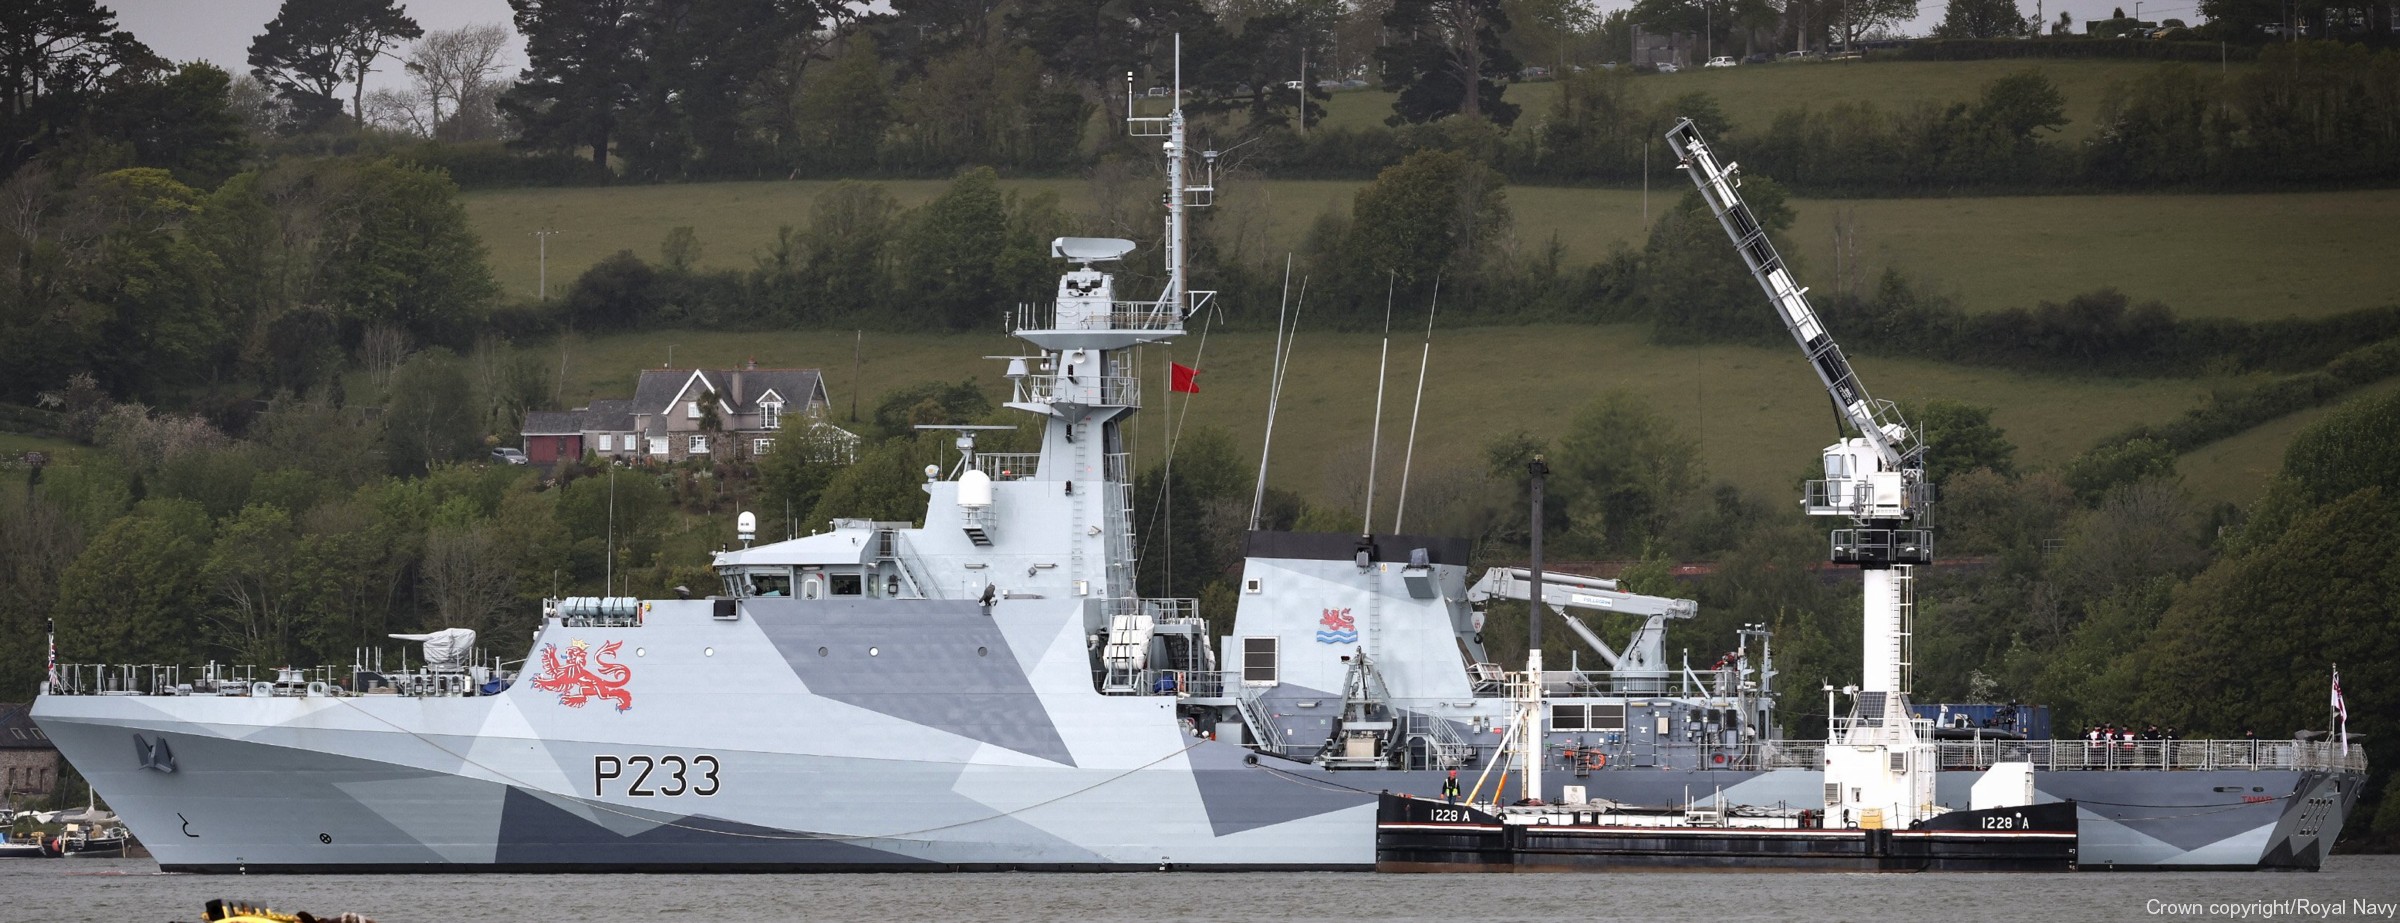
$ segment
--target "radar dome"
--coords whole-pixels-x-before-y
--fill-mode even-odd
[[[977,508],[990,506],[993,501],[993,488],[991,478],[982,471],[971,469],[958,476],[957,503],[962,507]]]

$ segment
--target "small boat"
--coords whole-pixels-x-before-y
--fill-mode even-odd
[[[0,833],[0,859],[11,858],[40,858],[49,856],[43,844],[38,838],[27,840],[19,840]]]
[[[286,912],[219,899],[212,899],[206,903],[203,919],[209,923],[320,923],[375,923],[371,918],[355,913],[344,913],[334,917],[318,917],[305,912]]]
[[[70,823],[51,845],[56,855],[72,858],[124,858],[133,841],[130,831],[122,826],[99,827]]]

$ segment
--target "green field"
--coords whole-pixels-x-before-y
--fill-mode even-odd
[[[2269,320],[2387,305],[2400,290],[2400,262],[2384,258],[2400,241],[2400,189],[2265,195],[2134,195],[1796,201],[1795,254],[1803,284],[1831,287],[1836,216],[1856,229],[1865,282],[1893,267],[1974,311],[2025,306],[2107,286],[2167,303],[2183,315]],[[1833,432],[1819,387],[1789,349],[1652,346],[1631,326],[1445,330],[1436,343],[1417,476],[1474,462],[1492,437],[1520,429],[1556,437],[1577,408],[1609,389],[1629,389],[1700,438],[1711,474],[1766,497],[1785,497]],[[793,181],[473,192],[466,205],[506,289],[530,295],[536,284],[535,230],[549,228],[549,287],[554,296],[595,260],[623,249],[653,259],[670,228],[694,227],[707,268],[746,268],[780,225],[805,225],[811,204],[832,182]],[[1019,351],[1021,345],[1000,335],[866,335],[863,372],[852,375],[850,331],[672,332],[570,343],[567,403],[628,394],[637,368],[664,363],[671,344],[676,365],[730,365],[751,357],[770,365],[824,368],[838,409],[914,382],[975,375],[996,391],[998,368],[980,357]],[[2068,141],[2085,137],[2108,86],[2156,66],[2138,62],[1989,61],[1782,65],[1640,77],[1653,98],[1709,91],[1737,126],[1728,150],[1781,109],[1864,97],[1889,107],[1971,98],[1985,82],[2031,66],[2046,72],[2068,96]],[[2056,464],[2134,423],[2164,423],[2199,403],[2210,381],[2070,379],[1870,357],[1858,364],[1879,395],[1899,399],[1949,398],[1993,406],[2026,465]],[[1304,332],[1294,356],[1272,475],[1275,483],[1320,498],[1346,494],[1360,478],[1374,403],[1374,337]],[[1511,186],[1515,241],[1530,249],[1556,238],[1576,264],[1645,238],[1644,214],[1672,206],[1687,181],[1662,162],[1650,190]],[[1188,336],[1170,357],[1205,369],[1189,420],[1228,429],[1253,454],[1263,432],[1268,335],[1217,334],[1196,363],[1200,337]],[[1359,182],[1268,180],[1234,184],[1220,198],[1220,218],[1263,226],[1271,251],[1291,247],[1316,215],[1346,207]],[[2203,498],[2250,500],[2311,411],[2186,454],[2180,470]],[[1389,95],[1361,90],[1335,96],[1332,124],[1373,125],[1388,111]],[[1095,192],[1085,180],[1006,180],[1016,194],[1055,194],[1070,213],[1088,211]],[[1135,443],[1148,456],[1162,439],[1161,386],[1152,386],[1152,410],[1134,424]],[[883,182],[901,203],[916,206],[941,192],[944,181]],[[1415,383],[1414,341],[1396,347],[1392,393],[1404,396]],[[1536,121],[1557,86],[1536,82],[1509,91]],[[1408,417],[1405,398],[1394,397],[1386,409],[1387,463]],[[1154,349],[1140,361],[1154,380],[1171,358]],[[1273,305],[1227,304],[1253,321]]]
[[[2400,290],[2400,261],[2387,258],[2400,242],[2400,189],[2263,195],[2135,195],[1797,201],[1798,267],[1803,283],[1830,288],[1835,213],[1849,212],[1869,275],[1894,266],[1975,311],[2024,306],[2106,286],[2170,305],[2183,315],[2260,319],[2321,315],[2388,304]],[[746,268],[782,224],[806,225],[810,204],[831,182],[791,181],[482,192],[466,196],[470,218],[490,249],[495,273],[510,294],[532,294],[537,274],[535,229],[557,229],[548,242],[550,290],[558,294],[590,263],[622,249],[656,260],[660,241],[675,226],[695,227],[704,266]],[[1638,190],[1520,187],[1509,189],[1519,244],[1535,247],[1556,236],[1574,262],[1590,262],[1618,243],[1643,239],[1643,194]],[[1290,244],[1327,207],[1345,208],[1357,182],[1268,181],[1226,194],[1223,207],[1264,213],[1270,239]],[[1004,184],[1021,194],[1056,193],[1070,211],[1082,211],[1090,199],[1089,184],[1074,180],[1016,180]],[[927,180],[883,184],[902,203],[918,204],[939,193],[945,183]],[[1683,192],[1681,174],[1663,168],[1649,200],[1653,210],[1669,207]]]
[[[82,450],[80,446],[68,440],[15,433],[0,433],[0,459],[17,459],[27,452],[38,451],[48,453],[53,460],[62,459]]]
[[[1609,390],[1635,393],[1699,440],[1711,475],[1768,498],[1785,498],[1834,433],[1823,392],[1795,350],[1734,347],[1660,347],[1647,344],[1639,330],[1619,325],[1498,328],[1442,331],[1434,344],[1415,470],[1419,479],[1458,465],[1478,464],[1482,448],[1495,437],[1522,429],[1555,439],[1578,409]],[[759,334],[677,332],[580,340],[570,347],[566,401],[629,396],[638,368],[663,364],[671,342],[676,364],[726,367],[753,357],[766,366],[823,368],[838,419],[858,394],[865,414],[878,394],[918,381],[973,376],[996,392],[1001,366],[981,357],[1016,353],[1023,345],[1003,336],[865,334],[861,374],[852,376],[850,331],[799,331]],[[1868,357],[1855,362],[1877,396],[1908,400],[1942,397],[1989,405],[2028,466],[2061,462],[2129,424],[2168,420],[2203,397],[2203,383],[2172,380],[2067,379]],[[1272,482],[1312,497],[1343,495],[1362,468],[1374,414],[1377,336],[1303,331],[1296,346],[1278,427]],[[1189,421],[1230,430],[1247,457],[1255,458],[1262,435],[1271,333],[1213,333],[1202,357],[1196,332],[1166,354],[1154,348],[1141,359],[1149,408],[1131,427],[1145,465],[1161,441],[1163,377],[1169,359],[1201,367],[1203,393],[1190,400]],[[2248,472],[2270,469],[2280,460],[2282,440],[2185,459],[2186,473],[2237,501],[2256,493]],[[1385,418],[1384,478],[1394,479],[1417,371],[1418,341],[1404,336],[1395,343]]]
[[[2281,467],[2287,445],[2298,432],[2339,408],[2339,403],[2294,413],[2182,455],[2177,464],[2186,486],[2197,496],[2243,502],[2256,498],[2262,492],[2267,480]],[[2355,401],[2400,390],[2400,379],[2390,379],[2343,396],[2343,401]]]

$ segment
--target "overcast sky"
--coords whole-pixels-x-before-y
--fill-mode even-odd
[[[236,74],[248,72],[248,45],[277,14],[281,0],[101,0],[118,15],[119,26],[131,32],[158,54],[172,61],[206,60]],[[512,12],[506,0],[401,0],[405,11],[428,31],[447,31],[470,25],[493,24],[513,29]],[[394,61],[386,60],[370,80],[369,87],[400,86],[407,82]],[[521,41],[513,43],[507,59],[507,76],[512,79],[525,64]]]
[[[119,23],[165,58],[176,61],[206,60],[237,74],[248,71],[247,49],[250,42],[275,15],[283,0],[119,0],[107,4],[117,12]],[[513,17],[506,0],[403,0],[406,11],[426,30],[448,30],[476,24],[510,25]],[[2043,0],[2043,13],[2052,22],[2062,8],[2074,14],[2077,22],[2106,17],[2114,6],[2122,5],[2130,14],[2136,7],[2128,0]],[[2143,19],[2177,18],[2197,22],[2196,0],[2144,0],[2140,7]],[[1920,0],[1921,16],[1904,31],[1922,34],[1940,20],[1946,0]],[[394,63],[386,62],[384,70],[371,79],[370,86],[397,86],[404,83]],[[521,40],[511,48],[508,74],[512,77],[524,64]],[[1602,10],[1629,8],[1630,0],[1596,0]],[[2035,12],[2034,0],[2019,0],[2020,9],[2029,16]]]

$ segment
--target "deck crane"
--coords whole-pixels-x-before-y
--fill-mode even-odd
[[[1863,673],[1847,721],[1829,719],[1826,788],[1828,816],[1866,825],[1901,826],[1940,810],[1933,802],[1934,752],[1929,733],[1918,731],[1908,709],[1914,566],[1931,564],[1930,489],[1924,473],[1924,445],[1891,402],[1871,397],[1824,326],[1739,192],[1738,164],[1721,162],[1690,119],[1679,120],[1665,135],[1668,144],[1814,368],[1853,437],[1843,438],[1823,450],[1824,479],[1807,482],[1802,505],[1809,515],[1848,517],[1851,527],[1831,531],[1830,560],[1861,567],[1863,580]]]
[[[1540,591],[1546,604],[1607,663],[1618,693],[1665,694],[1673,670],[1667,661],[1663,645],[1667,620],[1691,618],[1698,614],[1696,601],[1643,595],[1622,589],[1617,581],[1562,573],[1546,573]],[[1528,601],[1533,591],[1528,568],[1492,567],[1465,592],[1467,602],[1480,611],[1492,599]],[[1644,622],[1621,652],[1609,645],[1572,610],[1608,611],[1644,617]]]

